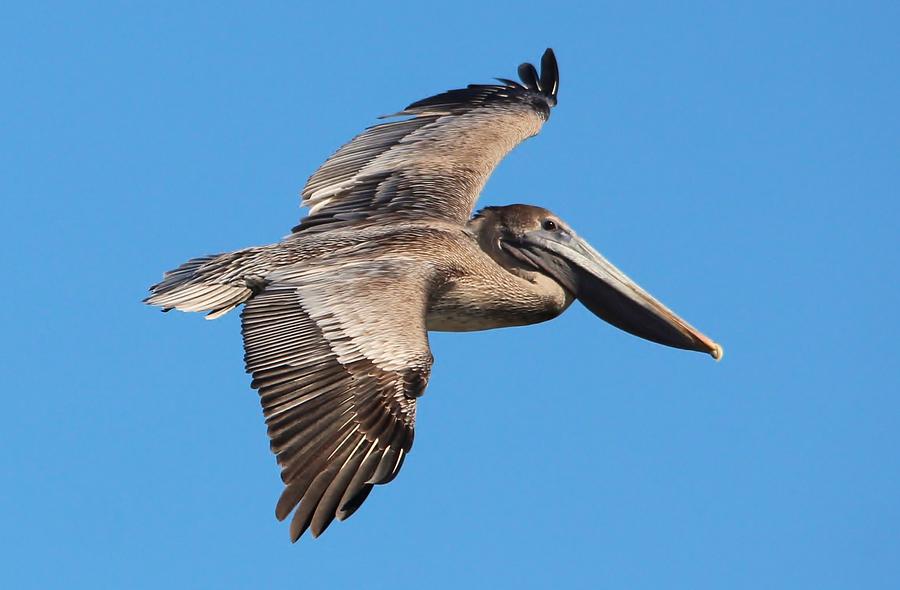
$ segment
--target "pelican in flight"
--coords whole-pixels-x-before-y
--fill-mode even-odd
[[[415,102],[396,114],[397,119],[370,127],[334,153],[310,178],[301,194],[309,213],[280,243],[192,259],[164,275],[145,301],[164,310],[205,311],[212,320],[240,305],[246,368],[258,393],[284,486],[274,513],[280,521],[293,513],[289,534],[294,542],[308,529],[317,537],[336,519],[344,520],[358,509],[375,485],[393,481],[412,447],[417,400],[426,389],[433,360],[427,331],[472,331],[540,323],[560,315],[576,298],[598,317],[625,331],[660,344],[722,357],[722,348],[655,299],[604,258],[559,217],[542,207],[521,204],[473,210],[482,188],[501,159],[519,143],[537,134],[557,103],[559,80],[555,55],[549,48],[542,57],[540,73],[528,62],[517,69],[521,83],[510,80],[452,90]]]

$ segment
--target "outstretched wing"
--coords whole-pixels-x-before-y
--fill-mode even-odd
[[[381,260],[376,263],[363,261],[325,269],[286,268],[269,275],[270,284],[246,304],[242,316],[246,369],[253,377],[252,387],[259,391],[273,451],[282,469],[285,488],[276,506],[276,515],[281,521],[297,507],[291,525],[291,537],[295,542],[308,527],[316,537],[336,518],[343,521],[361,505],[375,484],[389,483],[396,475],[413,442],[416,400],[425,390],[432,362],[425,325],[428,276],[423,276],[421,267]]]
[[[302,192],[302,205],[310,208],[309,214],[293,231],[306,231],[383,215],[441,218],[462,223],[468,221],[482,188],[501,159],[519,143],[538,133],[556,103],[559,80],[556,60],[552,50],[548,48],[542,57],[540,77],[532,64],[523,64],[518,68],[522,84],[503,78],[500,85],[471,85],[464,89],[452,90],[411,104],[397,115],[412,118],[381,124],[370,128],[339,149],[311,177]]]

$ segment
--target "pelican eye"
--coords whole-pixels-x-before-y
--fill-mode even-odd
[[[542,228],[547,231],[554,231],[558,229],[557,223],[550,219],[545,219],[542,223]]]

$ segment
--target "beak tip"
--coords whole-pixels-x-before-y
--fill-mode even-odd
[[[713,350],[711,350],[709,354],[718,362],[721,361],[724,355],[724,350],[721,345],[717,343],[713,343]]]

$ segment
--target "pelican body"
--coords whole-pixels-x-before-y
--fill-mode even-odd
[[[425,392],[433,359],[426,334],[430,331],[464,332],[538,323],[557,317],[577,299],[602,319],[632,334],[661,344],[721,356],[722,348],[668,309],[606,260],[561,219],[546,209],[529,205],[489,206],[472,215],[480,192],[495,166],[517,144],[538,132],[556,104],[559,79],[555,55],[548,48],[542,59],[540,75],[530,63],[519,66],[520,83],[501,78],[499,84],[473,85],[418,101],[396,115],[404,118],[373,126],[338,150],[309,178],[301,199],[310,212],[280,243],[192,259],[164,276],[145,301],[164,310],[205,311],[212,320],[243,304],[241,315],[246,367],[259,394],[271,442],[285,486],[275,508],[278,520],[292,514],[290,533],[294,542],[308,529],[318,537],[335,518],[343,520],[357,510],[375,485],[393,480],[412,446],[417,399]]]

